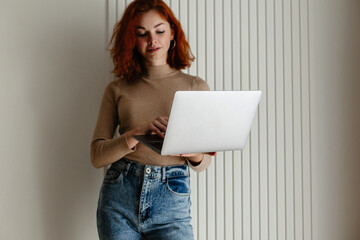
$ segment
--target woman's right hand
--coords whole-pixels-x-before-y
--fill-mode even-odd
[[[168,117],[162,116],[161,117],[157,117],[157,118],[141,126],[138,127],[140,128],[135,129],[137,133],[135,134],[155,134],[163,138],[164,138],[167,127],[168,121]]]
[[[167,127],[168,121],[168,117],[162,116],[160,116],[153,120],[134,129],[126,133],[129,147],[131,148],[135,147],[136,144],[137,146],[138,141],[131,137],[135,135],[156,134],[157,135],[163,138],[164,138]]]

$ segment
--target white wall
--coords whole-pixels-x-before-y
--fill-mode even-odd
[[[359,158],[360,86],[360,28],[360,2],[356,0],[240,0],[167,0],[169,4],[181,21],[197,59],[189,72],[205,78],[213,89],[261,89],[264,93],[257,118],[246,150],[219,154],[207,171],[199,174],[192,174],[193,196],[193,220],[197,240],[259,239],[352,240],[360,239],[358,224],[360,220],[360,162]],[[111,77],[108,72],[111,66],[105,49],[113,25],[121,15],[123,9],[130,1],[115,0],[13,1],[1,1],[0,10],[0,90],[1,132],[0,149],[1,156],[0,179],[0,239],[34,239],[38,240],[97,239],[95,211],[103,172],[92,168],[89,159],[89,144],[104,87]]]
[[[0,239],[68,240],[97,239],[95,215],[98,194],[103,171],[97,171],[91,166],[89,158],[89,145],[107,75],[105,46],[106,12],[105,1],[91,0],[69,0],[55,1],[43,0],[21,1],[1,0],[0,7],[0,102],[1,119],[0,130],[1,134],[0,143],[1,162],[0,173]]]

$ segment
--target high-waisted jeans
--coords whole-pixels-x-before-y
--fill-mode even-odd
[[[189,169],[188,165],[168,166],[167,167],[144,165],[133,162],[123,158],[116,162],[108,169],[101,188],[100,193],[97,212],[97,222],[99,237],[102,240],[135,240],[145,239],[168,240],[189,240],[193,239],[193,230],[190,224],[191,217],[190,214],[190,186]]]

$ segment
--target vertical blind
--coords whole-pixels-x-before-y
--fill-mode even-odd
[[[180,21],[196,59],[190,68],[184,71],[192,75],[197,75],[206,80],[212,90],[261,90],[263,93],[256,119],[252,128],[246,148],[242,151],[232,151],[220,152],[213,158],[211,166],[205,171],[200,173],[191,172],[192,198],[192,220],[196,240],[256,240],[264,239],[279,240],[304,239],[309,240],[313,239],[312,186],[312,168],[310,142],[310,111],[309,0],[167,0],[166,2]],[[107,0],[107,39],[110,40],[114,25],[121,17],[130,0]],[[109,58],[108,65],[111,70],[111,62]]]

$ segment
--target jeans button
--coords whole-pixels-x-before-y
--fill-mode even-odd
[[[146,168],[146,173],[149,174],[151,173],[151,169],[149,168],[150,167]]]

